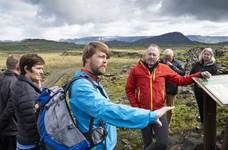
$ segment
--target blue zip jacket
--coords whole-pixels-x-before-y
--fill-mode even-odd
[[[126,105],[118,104],[111,102],[106,93],[102,85],[93,80],[98,87],[96,89],[91,82],[85,79],[78,79],[72,84],[71,89],[70,103],[71,109],[76,120],[76,123],[81,132],[85,133],[89,131],[89,123],[92,116],[94,119],[94,128],[99,127],[99,124],[102,120],[105,124],[108,134],[106,138],[106,146],[107,150],[113,150],[117,142],[116,127],[129,128],[143,128],[150,124],[155,123],[157,118],[155,113],[148,110],[138,108],[134,108]],[[88,77],[92,79],[89,75],[81,71],[77,71],[75,74],[75,77],[79,77],[81,76]],[[104,142],[92,148],[92,150],[104,150]],[[104,97],[99,90],[98,86],[106,96]]]

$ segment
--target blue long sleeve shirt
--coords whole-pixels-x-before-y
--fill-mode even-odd
[[[148,110],[138,108],[134,108],[126,105],[118,104],[111,102],[106,93],[103,87],[100,83],[94,82],[97,86],[96,89],[91,82],[87,80],[82,78],[77,80],[72,84],[71,89],[70,103],[71,109],[76,120],[76,123],[81,132],[85,133],[89,131],[89,125],[91,117],[95,118],[94,119],[94,123],[93,127],[97,128],[102,120],[105,124],[108,134],[106,138],[106,146],[107,150],[112,150],[116,146],[117,140],[116,127],[131,128],[143,128],[150,124],[155,123],[157,118],[155,113]],[[91,78],[89,75],[81,71],[77,71],[75,74],[75,77],[79,77],[82,76]],[[103,143],[96,146],[91,150],[103,150],[104,148]],[[103,94],[100,93],[103,92]]]

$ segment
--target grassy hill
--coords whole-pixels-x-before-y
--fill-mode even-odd
[[[59,42],[47,40],[41,39],[27,39],[22,41],[16,42],[0,42],[0,51],[19,51],[17,52],[26,51],[59,51],[74,50],[78,50],[83,48],[83,45],[76,45],[71,43]]]
[[[151,43],[155,43],[162,47],[163,48],[184,49],[194,47],[214,47],[228,45],[228,43],[210,44],[201,43],[192,41],[180,33],[178,33],[174,32],[174,33],[165,34],[160,36],[156,36],[151,38],[145,38],[134,42],[116,41],[118,40],[111,41],[107,41],[106,44],[112,49],[130,49],[134,50],[143,49],[147,48]],[[13,42],[1,42],[0,40],[0,52],[14,52],[21,53],[25,51],[30,52],[56,52],[71,51],[75,51],[82,50],[84,46],[84,45],[75,44],[73,43],[61,42],[53,41],[42,39],[27,39],[25,40]]]

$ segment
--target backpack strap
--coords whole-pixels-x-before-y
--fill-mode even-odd
[[[97,85],[94,85],[96,84],[92,81],[93,80],[88,77],[81,76],[79,77],[75,77],[69,81],[66,85],[63,86],[64,91],[65,99],[66,100],[67,92],[71,86],[73,82],[79,79],[85,79],[91,82],[95,89],[96,87],[97,89]],[[90,123],[91,128],[92,127],[94,120],[93,116],[92,118],[91,116]],[[70,116],[73,122],[73,123],[75,126],[76,128],[76,124],[72,115],[71,114],[70,112]],[[65,101],[68,111],[71,112],[69,105],[68,106],[67,102]],[[89,131],[93,130],[91,129],[93,128],[89,129]],[[70,92],[69,95],[71,94]]]
[[[69,83],[65,85],[63,89],[64,89],[65,95],[65,97],[67,92],[71,86],[73,82],[79,79],[85,79],[91,82],[95,89],[96,87],[102,95],[106,98],[108,97],[104,94],[104,91],[100,88],[102,87],[97,86],[92,80],[90,77],[82,76],[78,76],[80,77],[74,77]],[[86,133],[84,133],[85,136],[89,141],[91,145],[90,149],[91,148],[95,146],[93,142],[92,143],[93,139],[92,141],[91,136],[94,122],[94,118],[92,117],[91,117],[89,125],[89,131]],[[106,137],[107,135],[105,125],[103,121],[101,121],[101,127],[103,127],[105,131],[104,135],[103,135],[105,139],[103,140],[105,141],[104,148],[105,150],[107,149],[106,146]],[[75,126],[76,126],[76,123],[75,123],[72,115],[70,115],[72,119]],[[67,104],[67,108],[70,113],[70,109],[68,105]],[[71,94],[70,92],[69,95]]]
[[[65,87],[63,87],[65,94],[66,94],[69,89],[74,81],[78,80],[79,79],[85,79],[91,82],[95,89],[96,87],[97,89],[97,85],[93,82],[91,78],[82,76],[78,77],[73,77],[73,79],[69,81],[69,83],[63,86]]]

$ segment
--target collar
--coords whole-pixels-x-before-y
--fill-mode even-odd
[[[158,66],[159,62],[156,62],[152,67],[148,67],[150,66],[145,62],[142,60],[140,60],[139,63],[144,66],[151,72],[155,69],[153,68],[156,68]]]
[[[205,67],[208,66],[209,66],[216,64],[212,61],[211,61],[206,64],[204,64],[203,60],[200,64]]]
[[[33,83],[31,79],[26,78],[25,75],[19,75],[18,78],[18,80],[23,81],[27,83],[34,88],[36,92],[40,93],[41,91],[41,89],[40,89]]]
[[[82,69],[80,70],[88,75],[94,80],[98,82],[99,81],[99,77],[93,74],[86,69]]]
[[[14,76],[18,77],[19,75],[14,72],[10,70],[7,70],[3,73],[6,75]]]

